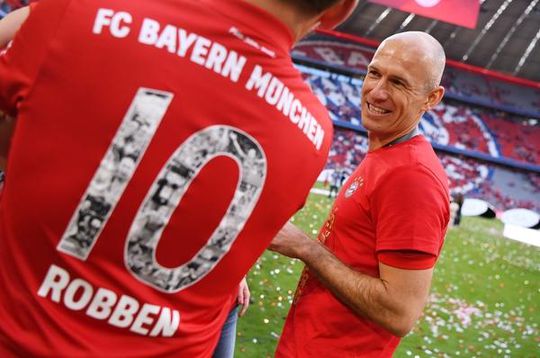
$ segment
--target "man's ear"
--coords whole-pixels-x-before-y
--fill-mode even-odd
[[[424,106],[423,111],[427,111],[439,104],[442,99],[444,95],[445,91],[444,87],[440,86],[437,87],[428,94],[427,100]]]
[[[333,29],[347,19],[352,13],[358,3],[358,0],[339,0],[336,4],[332,6],[323,12],[320,18],[320,28],[328,30]]]

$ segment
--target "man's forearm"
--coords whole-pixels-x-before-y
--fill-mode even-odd
[[[379,263],[379,277],[373,277],[353,269],[342,262],[321,243],[311,239],[301,230],[292,224],[288,222],[273,240],[269,248],[284,255],[302,260],[329,290],[342,302],[359,315],[366,317],[398,336],[403,336],[409,332],[420,315],[427,300],[433,269],[419,270],[408,270],[400,269]]]
[[[299,257],[328,289],[343,303],[353,310],[356,314],[366,317],[398,336],[406,335],[417,318],[409,318],[405,302],[400,302],[399,298],[393,297],[391,290],[383,279],[370,276],[354,270],[343,263],[317,241],[311,241],[300,253],[301,257]]]

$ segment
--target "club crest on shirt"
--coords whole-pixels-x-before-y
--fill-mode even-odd
[[[355,177],[349,186],[346,190],[344,195],[347,198],[351,197],[356,191],[359,188],[364,184],[364,179],[361,177]]]

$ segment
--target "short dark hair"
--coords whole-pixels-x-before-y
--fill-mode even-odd
[[[333,5],[340,0],[281,0],[287,2],[294,3],[298,7],[306,11],[314,13],[319,13],[325,10]]]

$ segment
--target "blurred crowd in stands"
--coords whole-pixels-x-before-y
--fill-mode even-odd
[[[472,105],[450,99],[445,99],[437,107],[425,114],[421,122],[420,129],[432,142],[445,146],[449,146],[466,151],[475,151],[490,155],[495,158],[506,158],[535,165],[540,165],[540,127],[538,121],[529,119],[497,110]],[[362,130],[360,119],[361,114],[359,105],[361,80],[344,76],[316,70],[311,70],[303,66],[299,68],[304,72],[304,77],[310,84],[313,90],[328,109],[333,120],[338,122],[345,122],[357,127]]]
[[[518,85],[478,73],[447,66],[443,78],[443,84],[447,90],[447,97],[502,110],[527,116],[540,117],[540,89]],[[359,44],[336,39],[326,35],[318,34],[310,37],[298,44],[293,51],[293,58],[305,58],[343,68],[351,69],[361,72],[365,72],[374,51],[373,48]]]
[[[540,212],[540,174],[536,173],[517,172],[500,166],[459,155],[450,154],[439,151],[437,153],[446,171],[450,181],[450,188],[452,197],[462,193],[466,197],[483,199],[493,205],[496,210],[501,211],[519,207]],[[328,180],[336,169],[350,174],[367,153],[367,139],[365,134],[350,129],[335,127],[334,139],[326,169]],[[495,175],[500,172],[504,175]]]

